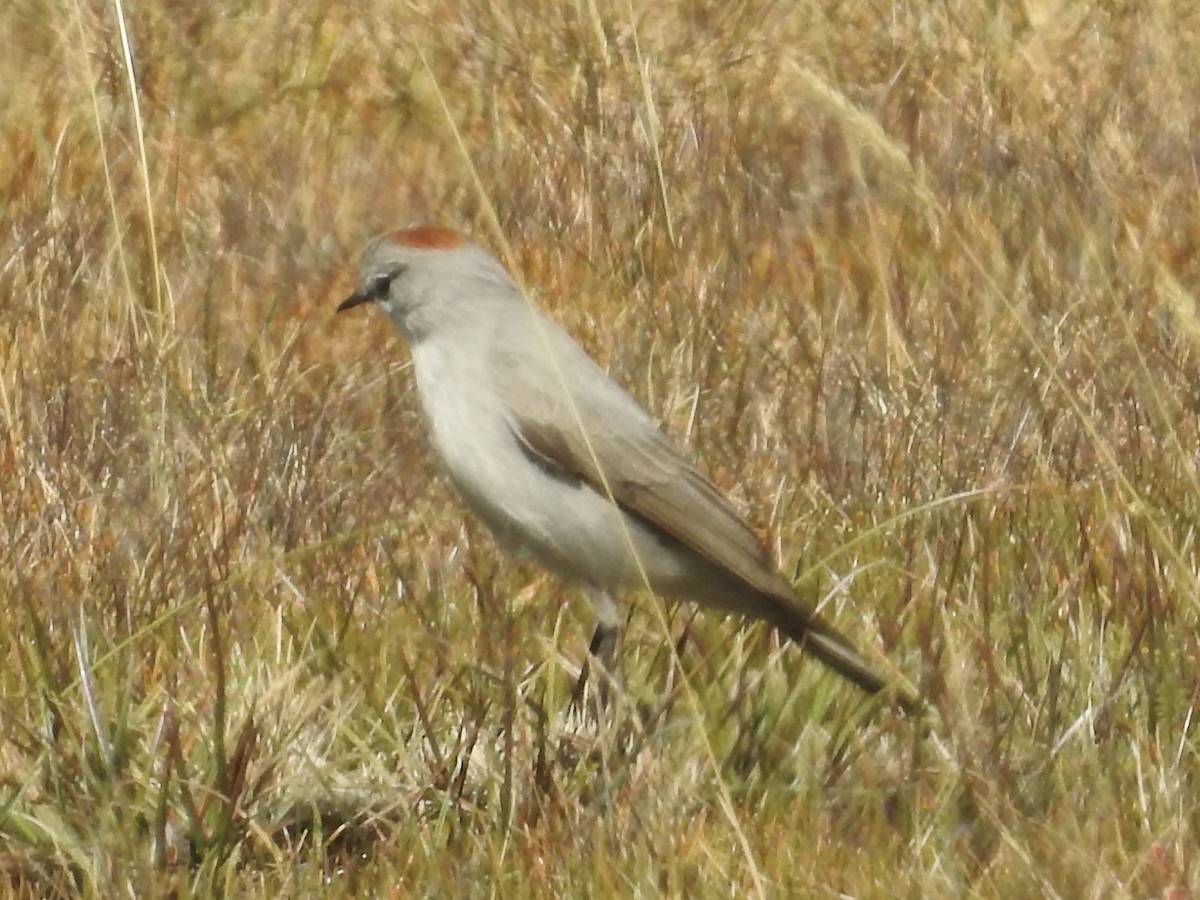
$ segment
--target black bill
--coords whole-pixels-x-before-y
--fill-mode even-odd
[[[377,299],[373,292],[362,291],[360,290],[352,294],[340,303],[336,311],[340,313],[365,303],[373,301]]]

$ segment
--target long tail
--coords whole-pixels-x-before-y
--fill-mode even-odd
[[[770,614],[763,616],[784,634],[810,652],[824,664],[868,693],[874,694],[883,692],[889,694],[901,708],[910,713],[919,712],[923,706],[920,696],[907,687],[892,681],[880,674],[854,647],[851,642],[835,629],[809,612],[797,608],[801,603],[770,596],[771,606]]]

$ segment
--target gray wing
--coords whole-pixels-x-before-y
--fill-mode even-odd
[[[643,409],[613,382],[553,320],[536,313],[541,331],[535,348],[529,347],[529,332],[518,327],[510,340],[494,341],[490,364],[494,384],[508,411],[512,433],[531,459],[561,478],[584,481],[600,493],[610,496],[618,506],[686,546],[770,602],[756,611],[837,671],[871,693],[889,688],[889,681],[875,671],[843,635],[815,615],[815,608],[778,574],[762,544],[719,490],[680,454]],[[919,696],[905,687],[892,687],[901,706],[910,711],[920,709]],[[532,364],[527,354],[534,348],[541,358]]]
[[[532,366],[517,358],[506,343],[492,356],[493,375],[511,416],[510,425],[516,438],[539,463],[568,478],[582,479],[600,493],[607,494],[623,509],[651,525],[762,593],[795,598],[792,590],[774,568],[762,544],[719,490],[679,453],[644,410],[614,382],[551,320],[541,319],[546,329],[545,353],[554,353],[559,365]],[[568,388],[587,429],[586,438],[566,393]]]

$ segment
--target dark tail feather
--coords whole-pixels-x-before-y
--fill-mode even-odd
[[[792,604],[785,605],[778,599],[772,597],[773,605],[772,615],[766,617],[784,634],[802,646],[824,664],[868,693],[884,693],[892,697],[899,706],[908,713],[920,712],[922,705],[920,697],[910,689],[884,677],[837,631],[814,616],[794,609]]]

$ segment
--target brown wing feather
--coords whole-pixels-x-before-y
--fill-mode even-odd
[[[514,423],[514,432],[525,447],[566,476],[581,478],[602,494],[608,488],[618,506],[650,524],[759,591],[770,595],[789,596],[793,593],[774,569],[762,544],[716,487],[675,450],[665,436],[650,424],[633,435],[618,435],[604,427],[588,434],[586,442],[578,425],[519,417]]]
[[[814,606],[802,597],[778,574],[762,544],[719,490],[676,450],[645,412],[624,392],[555,324],[546,319],[546,351],[560,353],[561,371],[571,371],[575,381],[568,388],[585,407],[589,430],[586,441],[578,423],[579,407],[573,408],[561,384],[535,383],[512,346],[502,343],[492,359],[493,376],[511,414],[513,434],[537,463],[562,478],[581,479],[603,494],[609,492],[617,505],[687,546],[712,563],[744,582],[752,595],[770,599],[758,613],[840,673],[872,693],[889,686],[843,635],[816,616]],[[907,709],[918,709],[917,696],[900,687],[896,698]]]

